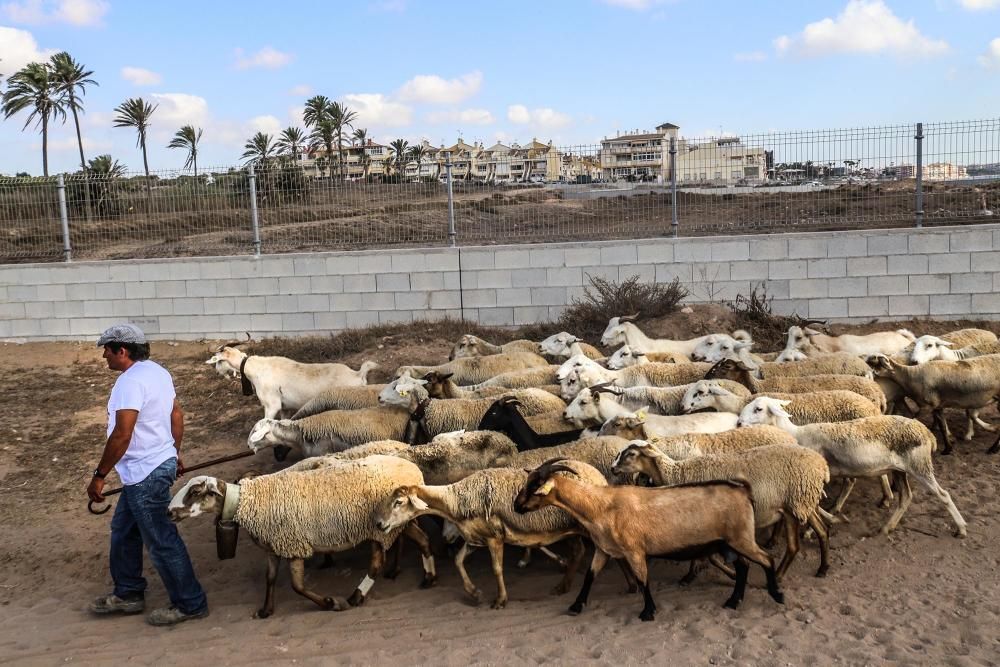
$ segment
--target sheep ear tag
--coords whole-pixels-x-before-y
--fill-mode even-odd
[[[551,491],[554,485],[554,480],[550,479],[543,484],[539,488],[535,493],[535,495],[548,495]]]
[[[405,397],[408,396],[409,392],[408,390],[397,390],[397,392],[401,397]]]
[[[647,412],[645,409],[641,409],[635,413],[636,418],[640,420],[641,421],[645,421],[645,420],[647,416]]]

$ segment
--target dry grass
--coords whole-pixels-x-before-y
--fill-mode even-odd
[[[799,318],[773,314],[772,307],[773,296],[768,297],[765,284],[761,283],[759,287],[754,286],[748,296],[738,294],[735,300],[726,304],[735,315],[737,326],[750,332],[755,342],[755,348],[762,350],[772,350],[781,349],[784,344],[784,337],[789,327],[800,322]]]

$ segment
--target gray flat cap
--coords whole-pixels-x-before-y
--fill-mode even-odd
[[[104,331],[97,342],[97,347],[102,347],[110,343],[130,343],[143,344],[147,342],[144,334],[140,328],[133,324],[127,323],[123,323],[114,325]]]

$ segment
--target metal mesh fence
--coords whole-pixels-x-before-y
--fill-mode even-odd
[[[50,178],[0,178],[0,263],[59,260],[64,257],[60,189],[73,259],[108,259],[291,252],[448,244],[451,230],[458,245],[652,237],[677,233],[682,236],[780,231],[833,230],[935,224],[991,222],[1000,206],[1000,119],[985,120],[843,129],[691,138],[678,135],[678,128],[665,123],[654,131],[620,134],[593,145],[562,147],[539,143],[486,146],[461,142],[447,149],[425,145],[401,157],[382,145],[347,146],[328,159],[322,155],[277,159],[249,167],[200,168],[197,177],[189,171],[138,173],[112,168],[109,173],[79,173]]]

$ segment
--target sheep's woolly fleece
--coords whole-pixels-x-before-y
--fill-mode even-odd
[[[375,526],[372,517],[381,502],[400,486],[423,484],[423,478],[418,468],[411,463],[395,457],[375,456],[356,461],[348,461],[306,472],[294,472],[263,476],[243,481],[235,518],[261,546],[284,558],[309,558],[315,553],[314,545],[356,545],[365,541],[375,541],[387,548],[394,542],[402,528],[386,533]]]
[[[713,434],[688,434],[655,438],[648,441],[672,459],[681,460],[697,456],[716,454],[729,454],[764,446],[772,445],[797,446],[796,438],[782,429],[774,426],[756,425]]]
[[[746,405],[761,396],[789,401],[784,407],[794,425],[801,425],[819,423],[847,421],[867,417],[879,416],[881,412],[870,400],[853,391],[841,390],[831,390],[796,394],[792,393],[769,392],[765,394],[742,397],[734,403],[732,412],[739,414]]]
[[[337,387],[325,390],[311,399],[296,412],[291,418],[295,420],[332,410],[351,410],[378,407],[378,395],[386,385],[383,384],[352,387]]]
[[[928,466],[930,466],[929,452],[936,450],[936,438],[921,422],[901,416],[879,416],[837,423],[814,424],[798,427],[798,439],[802,441],[808,440],[816,444],[816,435],[830,446],[823,448],[829,450],[835,459],[844,449],[860,447],[867,448],[871,442],[877,443],[888,451],[903,457],[908,457],[925,445],[928,450]]]
[[[577,526],[576,522],[562,510],[549,506],[538,511],[519,514],[513,509],[513,501],[528,479],[528,473],[519,468],[493,468],[475,472],[462,479],[439,490],[448,501],[449,512],[457,521],[484,518],[488,521],[494,534],[505,535],[505,525],[517,533],[539,534],[571,530]],[[604,477],[594,468],[567,460],[566,465],[574,469],[581,480],[596,486],[607,486]]]
[[[664,457],[653,457],[652,460],[662,479],[662,483],[668,486],[705,482],[719,479],[744,481],[750,484],[758,527],[770,525],[779,519],[781,510],[789,511],[801,523],[805,523],[824,496],[824,488],[831,478],[827,463],[822,455],[802,447],[771,446],[733,453],[725,456],[711,455],[691,458],[683,461],[671,462]]]
[[[412,376],[417,377],[433,371],[443,374],[452,374],[452,379],[459,384],[473,384],[483,382],[505,372],[548,366],[548,361],[538,355],[526,352],[516,352],[476,357],[464,357],[436,366],[404,366],[397,370],[397,375],[410,368]]]
[[[616,436],[601,436],[590,438],[586,438],[569,443],[550,447],[518,452],[507,464],[512,467],[534,469],[549,459],[560,457],[577,460],[588,464],[598,470],[608,481],[617,481],[617,476],[612,470],[614,460],[620,450],[627,444],[627,440]]]
[[[352,446],[360,445],[375,440],[403,440],[410,414],[404,409],[386,408],[381,407],[356,410],[339,410],[322,413],[291,422],[299,430],[305,441],[314,443],[323,441],[332,437],[337,437]]]
[[[556,376],[559,366],[554,364],[543,367],[517,371],[503,372],[473,386],[465,388],[476,390],[488,387],[520,388],[541,387],[559,384]]]
[[[764,378],[795,376],[832,375],[854,375],[862,377],[871,377],[871,369],[860,356],[843,353],[833,353],[833,354],[818,356],[799,361],[794,361],[782,363],[768,362],[761,364],[761,371]]]
[[[779,377],[758,381],[757,386],[758,393],[807,393],[818,390],[828,391],[833,390],[845,390],[855,392],[873,403],[880,413],[884,413],[886,405],[886,396],[877,383],[870,379],[858,376],[838,375],[817,375],[805,377]]]
[[[689,383],[674,387],[631,387],[621,390],[620,400],[624,406],[630,409],[637,409],[648,406],[653,413],[665,415],[679,415],[683,413],[682,404],[684,394],[696,383]],[[750,397],[750,390],[738,382],[727,380],[718,380],[719,385],[735,395],[742,397]]]
[[[641,386],[670,387],[695,382],[703,378],[713,365],[705,362],[694,362],[685,364],[649,363],[628,367],[608,375],[608,379],[615,378],[617,385],[631,387]]]

